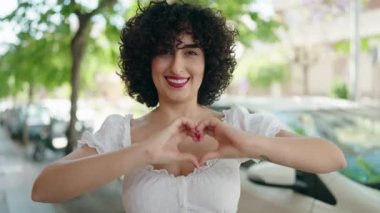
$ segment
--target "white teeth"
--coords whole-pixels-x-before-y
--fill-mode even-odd
[[[172,79],[168,78],[167,80],[172,83],[180,84],[184,83],[189,79]]]

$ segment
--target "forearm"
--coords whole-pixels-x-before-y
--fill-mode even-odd
[[[345,167],[346,163],[342,152],[336,145],[328,141],[317,138],[301,137],[270,137],[272,138],[258,136],[250,134],[245,134],[243,138],[245,146],[243,149],[249,157],[266,160],[278,164],[298,169],[303,171],[315,173],[325,173],[334,171]]]
[[[55,163],[45,168],[36,180],[33,186],[32,197],[33,200],[41,202],[61,202],[91,191],[127,173],[133,169],[147,164],[147,158],[144,147],[139,145],[135,145],[113,152],[105,154],[93,155],[73,160],[66,160]]]

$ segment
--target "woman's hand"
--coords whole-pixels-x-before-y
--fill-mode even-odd
[[[238,140],[242,136],[247,135],[247,133],[241,130],[228,125],[216,118],[209,118],[201,121],[194,130],[203,136],[208,135],[214,138],[218,142],[219,146],[217,150],[208,153],[203,156],[200,160],[200,165],[202,165],[208,160],[218,158],[239,158],[244,157],[244,144],[242,144],[242,140]]]
[[[148,148],[146,148],[149,158],[150,163],[155,164],[160,164],[171,163],[177,161],[190,161],[197,167],[199,167],[199,163],[197,157],[189,153],[184,153],[179,151],[178,147],[179,143],[183,141],[187,137],[191,137],[195,141],[196,141],[194,133],[196,124],[191,120],[187,118],[183,117],[177,119],[171,123],[162,130],[148,138],[146,142],[142,142]]]

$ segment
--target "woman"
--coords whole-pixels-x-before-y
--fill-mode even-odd
[[[82,136],[77,149],[62,159],[46,167],[35,181],[32,194],[32,200],[43,202],[61,202],[91,191],[119,177],[124,175],[123,200],[126,212],[236,212],[240,193],[239,165],[247,158],[261,159],[309,172],[324,173],[337,170],[345,166],[345,159],[341,152],[333,143],[317,138],[299,137],[285,130],[279,122],[272,117],[259,114],[249,114],[247,110],[238,106],[219,114],[206,107],[215,101],[229,84],[235,64],[233,50],[235,31],[227,27],[225,20],[220,14],[206,8],[201,8],[183,3],[170,5],[164,2],[155,2],[141,9],[139,13],[127,22],[122,31],[120,53],[121,77],[124,81],[130,96],[152,108],[153,110],[138,119],[129,114],[125,116],[112,115],[107,118],[100,129],[94,134],[86,132]]]

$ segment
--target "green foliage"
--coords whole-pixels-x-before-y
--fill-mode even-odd
[[[183,1],[209,7],[221,11],[227,20],[231,21],[235,26],[239,32],[237,39],[246,46],[250,46],[253,40],[258,40],[268,42],[274,42],[278,40],[278,39],[274,31],[282,24],[276,20],[272,19],[268,20],[264,20],[257,12],[250,11],[249,6],[256,1],[254,0],[236,0],[232,1],[218,0],[187,0]],[[243,15],[247,15],[256,26],[254,30],[250,29],[250,28],[242,19]]]
[[[90,41],[86,49],[86,53],[83,59],[81,67],[82,70],[81,75],[81,87],[82,91],[87,90],[91,90],[91,92],[96,92],[97,86],[95,80],[96,74],[102,72],[114,72],[118,70],[118,42],[112,42],[108,39],[106,35],[100,35],[95,41],[91,40]]]
[[[69,82],[70,73],[72,62],[72,57],[70,49],[70,42],[74,35],[71,24],[69,20],[77,12],[89,12],[89,8],[82,5],[76,4],[70,1],[60,0],[57,3],[44,1],[32,1],[20,0],[17,8],[7,16],[1,20],[16,23],[15,31],[20,42],[9,47],[9,50],[1,57],[0,72],[0,80],[7,83],[0,85],[1,90],[0,97],[14,95],[24,91],[25,85],[31,85],[45,88],[50,90]],[[82,80],[85,86],[91,86],[93,83],[93,74],[111,63],[117,66],[117,57],[119,33],[119,27],[112,20],[119,18],[123,19],[122,15],[125,11],[125,8],[115,7],[110,7],[103,11],[99,17],[93,19],[92,22],[102,19],[106,21],[104,31],[100,36],[96,37],[86,36],[88,48],[84,57],[87,63],[81,65],[85,69]],[[93,64],[87,67],[88,63]],[[31,12],[34,16],[30,17]],[[91,67],[91,71],[87,68]],[[122,14],[115,14],[118,12]]]
[[[253,33],[254,37],[253,39],[255,39],[268,42],[274,42],[278,40],[278,39],[274,31],[275,30],[281,26],[281,24],[277,21],[272,19],[270,20],[264,20],[259,17],[257,13],[250,13],[250,16],[253,21],[257,24],[257,28],[255,32]]]
[[[293,122],[288,124],[289,126],[297,135],[308,136],[306,131],[304,127],[303,129],[303,127],[299,125],[299,123],[298,123]]]
[[[355,159],[357,167],[351,168],[349,167],[342,170],[340,172],[354,180],[362,183],[371,185],[372,184],[376,184],[380,183],[380,172],[371,164],[364,158],[360,156]]]
[[[369,163],[363,158],[362,157],[358,157],[356,160],[357,164],[367,177],[366,183],[370,184],[373,183],[379,183],[380,181],[380,173]]]
[[[24,91],[25,85],[33,85],[43,87],[50,90],[69,82],[72,57],[70,50],[70,42],[74,35],[70,20],[78,13],[89,13],[94,9],[68,0],[48,1],[35,1],[19,0],[18,7],[11,13],[0,21],[15,23],[15,31],[20,42],[9,47],[7,52],[0,60],[0,80],[7,83],[0,83],[0,97],[13,95]],[[134,15],[138,7],[137,1],[133,1],[127,9],[119,2],[113,2],[113,6],[107,7],[100,11],[96,11],[96,15],[91,20],[90,28],[99,20],[105,22],[105,27],[101,35],[94,37],[90,36],[86,37],[87,48],[81,68],[85,71],[81,73],[81,82],[82,88],[95,88],[94,81],[94,74],[99,71],[117,70],[119,32],[125,20]],[[248,46],[256,39],[270,42],[277,40],[274,31],[280,24],[274,20],[264,20],[256,13],[249,11],[249,5],[255,0],[238,0],[234,1],[214,0],[184,0],[188,2],[208,6],[221,11],[226,18],[236,26],[240,33],[238,39],[244,44]],[[252,31],[242,20],[243,15],[249,16],[256,25],[256,29]],[[141,4],[147,4],[149,0],[141,0]],[[260,75],[260,78],[267,79],[267,77]],[[99,0],[99,4],[107,2]]]
[[[344,99],[349,99],[349,93],[347,85],[343,81],[337,80],[333,82],[331,89],[331,95],[334,97]]]
[[[69,51],[66,45],[59,45],[66,41],[65,38],[58,38],[51,35],[46,35],[45,39],[37,40],[31,37],[27,38],[25,37],[19,45],[15,45],[10,48],[6,55],[1,58],[0,69],[1,76],[0,78],[2,82],[6,82],[8,83],[0,85],[3,92],[0,93],[1,98],[8,95],[13,95],[23,91],[25,85],[34,86],[32,87],[41,86],[50,89],[60,85],[69,79],[69,67],[67,63],[69,60]]]
[[[344,54],[348,54],[350,51],[350,41],[346,40],[342,41],[340,41],[335,44],[335,50],[340,53]],[[360,49],[363,51],[369,51],[371,47],[370,44],[372,40],[380,40],[380,36],[374,36],[372,37],[362,38],[360,41]]]
[[[270,87],[271,84],[275,82],[284,82],[289,79],[289,68],[288,64],[273,63],[269,63],[259,67],[257,70],[250,70],[247,75],[247,77],[252,87],[261,87],[266,88]]]

